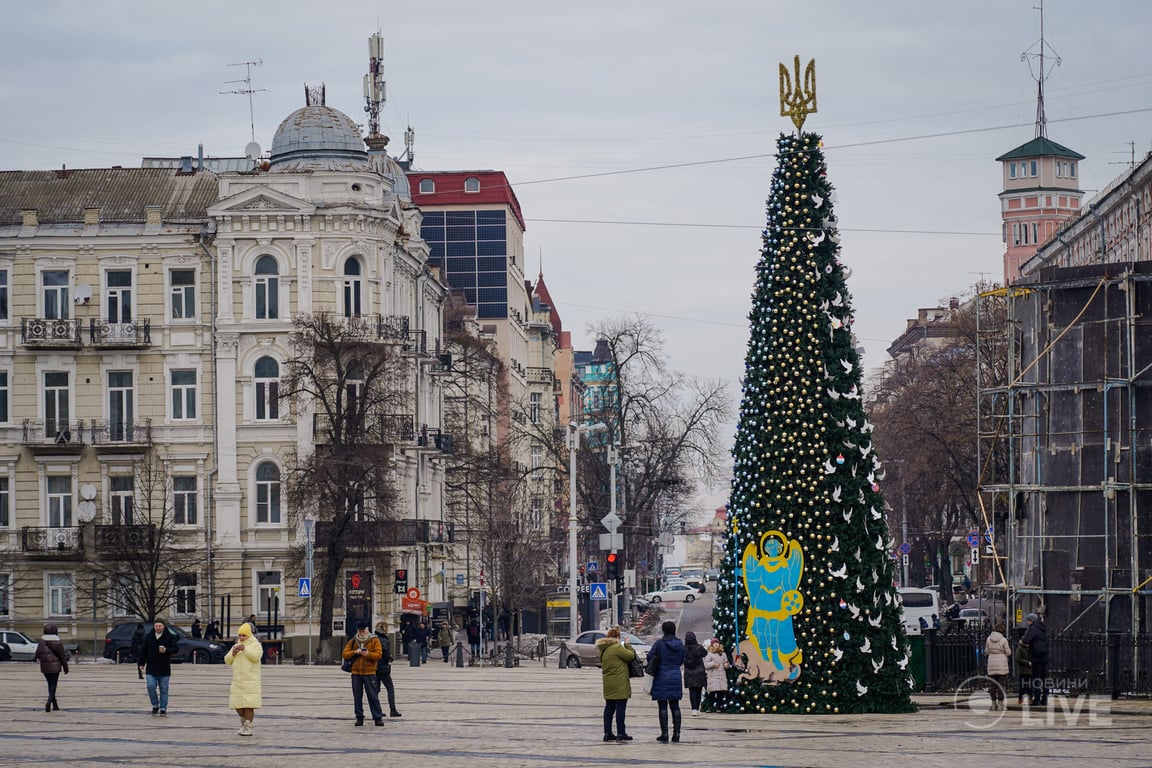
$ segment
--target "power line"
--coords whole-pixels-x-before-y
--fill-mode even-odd
[[[750,229],[763,230],[763,225],[737,224],[719,224],[680,222],[664,222],[629,220],[560,219],[556,218],[525,218],[527,222],[544,223],[560,223],[610,225],[701,228],[736,229]],[[879,228],[855,228],[837,227],[838,231],[847,232],[895,234],[952,235],[956,236],[1001,237],[1000,232],[989,232]]]

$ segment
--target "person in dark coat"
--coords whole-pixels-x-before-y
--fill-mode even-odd
[[[144,679],[143,668],[143,650],[144,640],[147,633],[143,623],[139,622],[133,634],[130,647],[133,659],[138,668],[138,675],[139,679]]]
[[[197,639],[202,639],[202,626],[200,621],[197,617],[192,624],[190,631],[192,638]]]
[[[57,625],[53,623],[46,623],[43,628],[44,633],[37,646],[34,656],[34,660],[39,662],[41,672],[46,680],[48,693],[45,705],[45,712],[56,711],[60,710],[56,696],[58,682],[60,673],[68,674],[67,652],[62,643],[57,633]]]
[[[684,643],[676,635],[676,624],[670,620],[662,623],[663,636],[652,645],[648,655],[648,671],[654,678],[650,697],[658,703],[659,710],[658,714],[661,732],[656,741],[669,742],[669,710],[671,714],[673,728],[671,742],[679,742],[681,730],[681,715],[679,703],[683,695],[683,687],[681,671],[686,656]]]
[[[219,625],[219,621],[213,620],[209,624],[206,630],[205,629],[204,639],[210,641],[221,639],[222,635]]]
[[[467,626],[466,632],[469,643],[470,654],[474,657],[480,656],[480,629],[478,623],[473,619]]]
[[[1026,618],[1027,629],[1019,642],[1029,650],[1028,657],[1031,664],[1031,706],[1047,706],[1047,693],[1046,680],[1048,661],[1048,649],[1047,628],[1035,613],[1029,613]]]
[[[401,713],[396,709],[395,690],[390,669],[393,658],[387,624],[382,621],[377,623],[375,633],[381,643],[382,656],[377,663],[376,672],[378,688],[383,687],[386,691],[390,717],[401,717]]]
[[[704,660],[708,651],[698,642],[694,632],[688,631],[685,636],[685,654],[683,675],[685,688],[689,689],[691,712],[692,716],[698,716],[704,688],[707,684],[707,672],[704,666]]]
[[[143,657],[140,665],[144,670],[148,694],[152,705],[152,715],[166,716],[168,704],[172,657],[178,652],[178,637],[169,631],[163,621],[157,620],[153,626],[153,631],[145,635],[143,647]]]

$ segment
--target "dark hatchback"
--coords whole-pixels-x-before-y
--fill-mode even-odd
[[[173,657],[173,662],[183,662],[195,664],[224,663],[225,648],[217,643],[201,639],[192,638],[187,632],[177,626],[169,624],[167,630],[177,636],[179,653]],[[132,650],[132,639],[138,622],[129,622],[117,625],[106,634],[103,657],[114,660],[118,663],[128,663],[134,661]],[[151,632],[151,626],[146,624],[146,628]]]

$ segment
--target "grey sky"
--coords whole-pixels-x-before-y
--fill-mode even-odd
[[[738,384],[747,338],[746,321],[776,137],[792,125],[778,114],[778,63],[816,59],[819,109],[805,127],[824,136],[854,303],[867,369],[883,363],[886,347],[918,309],[964,291],[977,280],[1000,278],[999,155],[1033,137],[1036,85],[1020,55],[1040,38],[1036,0],[733,2],[594,0],[566,4],[522,0],[404,3],[202,2],[195,4],[51,0],[8,7],[0,56],[0,169],[137,165],[143,155],[195,154],[198,141],[209,155],[239,155],[250,138],[247,99],[217,92],[239,87],[245,70],[228,64],[254,60],[256,139],[266,149],[281,119],[303,104],[303,83],[327,83],[327,103],[363,121],[361,82],[367,63],[367,37],[379,28],[385,37],[389,99],[381,121],[399,153],[405,124],[416,129],[416,167],[431,170],[492,167],[508,173],[527,217],[528,274],[542,270],[566,325],[580,347],[591,347],[586,324],[620,313],[648,313],[664,330],[673,367]],[[1063,61],[1047,82],[1049,137],[1088,156],[1081,168],[1082,189],[1098,189],[1123,171],[1132,141],[1138,158],[1150,149],[1152,66],[1142,54],[1152,19],[1152,2],[1046,0],[1046,37]],[[626,172],[699,161],[704,165]]]

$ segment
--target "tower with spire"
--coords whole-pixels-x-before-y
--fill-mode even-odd
[[[1038,246],[1049,239],[1067,219],[1078,214],[1084,194],[1079,188],[1079,161],[1084,159],[1083,155],[1048,138],[1044,101],[1044,83],[1053,68],[1062,62],[1044,38],[1043,2],[1039,5],[1041,34],[1039,42],[1021,55],[1022,60],[1027,61],[1037,83],[1037,107],[1034,138],[996,158],[1002,165],[1003,180],[1001,193],[1002,231],[1006,247],[1003,259],[1005,286],[1019,281],[1021,265],[1036,253]]]

